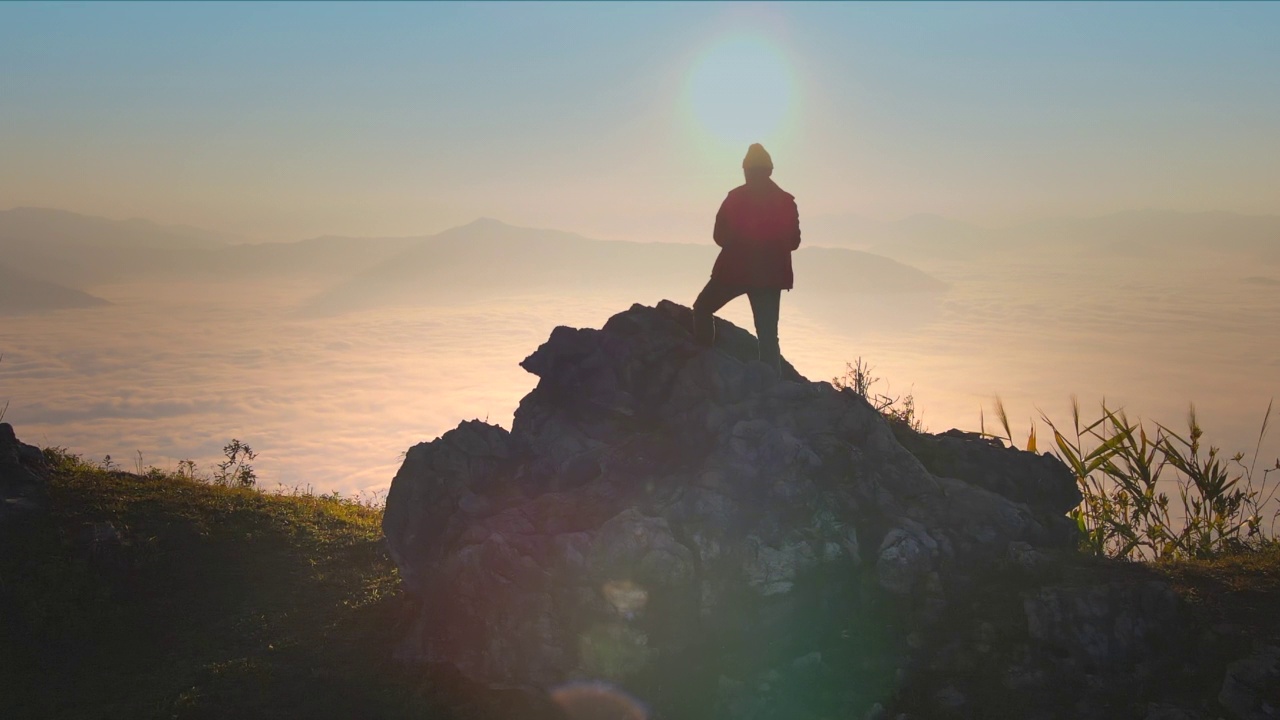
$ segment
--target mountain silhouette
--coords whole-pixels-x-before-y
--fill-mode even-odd
[[[415,306],[471,302],[477,300],[530,295],[629,292],[665,293],[676,295],[695,293],[708,276],[718,248],[712,244],[649,243],[594,240],[563,231],[517,227],[487,218],[431,236],[313,298],[303,309],[307,315],[330,315],[385,306]],[[793,255],[798,286],[815,294],[846,293],[926,293],[944,290],[946,285],[919,270],[890,259],[858,251],[803,247]]]
[[[1204,259],[1205,253],[1243,262],[1280,263],[1280,216],[1248,215],[1225,212],[1184,212],[1153,210],[1134,210],[1093,217],[1043,219],[1000,228],[986,229],[928,216],[917,216],[889,226],[870,245],[870,251],[906,260],[929,258],[983,260],[994,256],[1067,258],[1089,261],[1130,258],[1144,260]]]
[[[32,313],[56,309],[92,307],[108,304],[105,300],[81,291],[54,283],[35,278],[0,264],[0,314]]]
[[[36,278],[59,284],[86,286],[170,271],[174,268],[198,264],[194,257],[204,257],[215,250],[227,246],[225,238],[198,229],[176,226],[164,226],[140,219],[117,221],[60,210],[23,207],[0,212],[0,255],[8,266]]]
[[[116,221],[59,210],[35,208],[18,208],[0,212],[0,256],[14,270],[54,283],[83,287],[97,284],[179,277],[204,279],[265,278],[313,274],[333,279],[347,276],[422,240],[418,238],[356,238],[328,236],[293,242],[245,243],[236,238],[185,227],[160,225],[144,220]]]

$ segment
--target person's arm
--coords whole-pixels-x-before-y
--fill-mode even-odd
[[[801,242],[801,234],[798,216],[798,208],[793,198],[788,201],[788,231],[787,238],[790,250],[793,251],[799,247]]]
[[[728,207],[729,201],[727,197],[717,213],[713,233],[713,239],[718,246],[725,247],[732,243],[730,225],[728,218]]]
[[[718,246],[725,247],[728,233],[727,228],[727,223],[724,217],[725,213],[723,204],[716,216],[713,232],[713,239]]]

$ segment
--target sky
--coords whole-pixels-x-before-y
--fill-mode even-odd
[[[1160,245],[1179,216],[1135,214],[1124,221],[1147,232],[1117,254],[1069,237],[1094,225],[1028,221],[1156,210],[1280,214],[1280,3],[0,3],[0,211],[25,205],[199,227],[249,241],[432,234],[482,217],[608,239],[705,243],[724,192],[739,184],[746,145],[762,141],[773,155],[777,182],[797,197],[807,244],[857,246],[861,223],[933,214],[988,227],[1015,226],[1020,252],[936,254],[965,240],[949,223],[917,222],[939,246],[900,259],[951,284],[932,316],[906,322],[900,297],[861,307],[844,296],[827,301],[805,277],[783,304],[783,351],[811,378],[829,378],[858,357],[872,363],[896,392],[912,388],[930,429],[972,428],[998,393],[1025,434],[1043,407],[1060,418],[1072,393],[1090,408],[1103,398],[1175,425],[1193,401],[1224,448],[1248,449],[1277,386],[1280,267],[1240,253],[1206,261],[1236,216],[1199,218],[1204,241],[1180,260]],[[534,380],[517,365],[558,324],[594,326],[632,302],[657,302],[620,271],[611,296],[497,297],[475,304],[355,309],[331,319],[298,317],[295,312],[340,279],[267,278],[235,288],[204,278],[144,275],[129,281],[100,280],[81,288],[113,303],[0,321],[0,399],[25,440],[90,454],[213,461],[224,442],[237,437],[259,449],[264,480],[348,491],[384,489],[405,448],[475,416],[504,424]],[[740,301],[725,316],[749,327],[749,309]],[[1274,438],[1262,456],[1280,455]]]
[[[885,220],[928,212],[995,227],[1040,217],[1097,215],[1138,208],[1280,214],[1280,4],[1274,3],[812,3],[763,4],[491,3],[0,3],[0,208],[35,206],[204,227],[249,240],[290,240],[324,234],[411,235],[434,232],[484,216],[611,239],[704,241],[722,194],[741,181],[740,160],[748,142],[762,141],[774,156],[776,181],[797,196],[803,218],[850,215]]]

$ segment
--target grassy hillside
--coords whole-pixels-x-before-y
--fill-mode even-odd
[[[380,511],[331,497],[273,495],[155,473],[146,476],[106,471],[63,454],[46,452],[54,464],[49,516],[0,526],[0,602],[0,650],[0,718],[219,718],[240,717],[355,718],[430,718],[506,716],[499,708],[461,707],[462,688],[445,686],[442,674],[402,669],[390,658],[398,626],[409,608],[398,590],[397,573],[380,540]],[[104,522],[119,530],[118,543]]]
[[[548,716],[520,695],[478,694],[443,669],[402,667],[390,655],[413,609],[399,590],[397,573],[380,540],[380,510],[335,497],[267,494],[251,489],[220,486],[156,472],[144,476],[103,469],[59,452],[45,450],[53,468],[49,515],[0,525],[0,700],[0,718],[23,718],[532,718]],[[1223,664],[1244,654],[1253,640],[1280,641],[1280,550],[1273,546],[1263,551],[1206,560],[1149,565],[1087,558],[1090,572],[1170,578],[1200,622],[1222,637],[1211,646]],[[1183,694],[1212,698],[1222,676],[1217,671]]]

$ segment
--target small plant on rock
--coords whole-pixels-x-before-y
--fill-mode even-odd
[[[192,459],[183,459],[178,462],[177,475],[187,479],[196,479],[197,464]]]
[[[866,400],[878,412],[891,422],[900,424],[917,432],[923,431],[924,427],[917,413],[913,395],[909,392],[904,396],[893,396],[872,392],[871,388],[882,380],[872,375],[873,368],[859,356],[853,363],[846,363],[846,371],[842,376],[834,377],[830,383],[838,390],[848,389]]]
[[[249,462],[256,459],[256,453],[247,445],[237,439],[233,439],[222,449],[226,459],[218,463],[213,479],[217,485],[250,488],[255,486],[257,478],[252,466]],[[189,467],[194,473],[194,462]]]
[[[3,407],[0,407],[0,422],[3,422],[4,417],[8,409],[9,405],[9,400],[5,400]],[[0,362],[4,361],[3,360],[3,354],[0,354]]]

